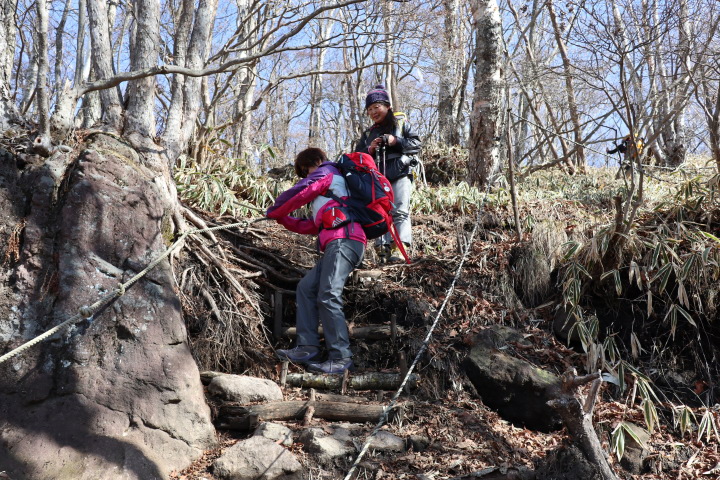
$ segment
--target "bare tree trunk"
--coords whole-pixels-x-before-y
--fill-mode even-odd
[[[512,71],[517,80],[519,89],[523,92],[528,110],[532,115],[536,124],[546,123],[539,111],[539,104],[544,102],[547,112],[546,117],[551,124],[555,132],[561,132],[562,130],[541,80],[541,73],[540,63],[537,59],[533,44],[523,30],[519,33],[523,38],[527,57],[529,61],[531,73],[531,78],[536,79],[531,86],[525,85],[525,76],[519,72],[513,62],[508,62],[508,66]],[[569,148],[564,137],[560,135],[554,135],[543,129],[538,129],[537,136],[545,141],[546,145],[552,156],[552,161],[535,168],[545,168],[549,165],[558,165],[565,166],[570,173],[574,173],[575,167],[568,157]],[[558,152],[554,143],[557,139],[560,144],[562,155]],[[511,12],[519,19],[516,11],[511,7]],[[541,151],[543,142],[538,141]],[[532,90],[538,90],[537,95]]]
[[[681,82],[679,95],[688,95],[688,88],[683,86],[689,85],[691,70],[692,33],[690,23],[690,16],[687,0],[679,0],[680,16],[678,29],[679,47],[679,62],[678,76],[688,75],[688,79],[683,84]],[[675,134],[671,143],[668,147],[669,166],[678,166],[684,163],[686,159],[687,151],[686,109],[683,108],[674,120],[674,125],[673,129]]]
[[[471,185],[485,186],[499,166],[499,140],[500,101],[503,77],[501,66],[501,27],[499,9],[496,0],[474,0],[472,6],[476,36],[476,60],[475,89],[470,130],[470,152],[468,164],[468,175]]]
[[[529,119],[531,112],[531,101],[527,96],[523,95],[519,99],[517,111],[520,118],[517,127],[517,132],[515,136],[514,153],[514,157],[519,165],[524,158],[526,141],[531,130]],[[537,19],[541,9],[540,0],[533,0],[530,23],[527,28],[527,33],[523,35],[526,51],[534,52],[536,50],[537,25]],[[520,19],[518,14],[512,4],[508,5],[515,19],[518,24]],[[536,75],[529,74],[529,78],[536,79]],[[535,84],[538,80],[531,80]]]
[[[12,98],[10,89],[16,40],[15,14],[17,7],[17,0],[9,0],[3,2],[0,6],[0,129],[5,130],[9,127],[11,122],[20,122],[20,115],[16,108]]]
[[[202,77],[189,77],[182,80],[183,84],[182,104],[183,108],[180,120],[180,127],[176,129],[166,129],[162,137],[164,144],[168,146],[167,156],[171,163],[188,147],[188,143],[195,129],[195,121],[201,106],[201,87]],[[217,10],[217,0],[201,0],[195,13],[195,19],[187,51],[186,67],[193,69],[200,69],[204,67],[204,62],[208,55],[210,47],[211,33]]]
[[[665,63],[665,48],[660,39],[655,40],[655,54],[661,88],[659,99],[658,111],[654,112],[653,118],[655,122],[655,132],[661,132],[658,142],[657,154],[661,156],[663,165],[672,167],[677,166],[684,162],[685,156],[685,146],[683,140],[684,134],[677,129],[683,124],[675,120],[661,124],[662,120],[672,114],[675,97],[681,93],[679,89],[671,88],[670,84],[676,79],[671,76]],[[655,25],[661,24],[657,5],[655,3],[654,8]],[[682,37],[683,25],[687,22],[687,18],[681,18],[678,35]],[[685,72],[684,68],[680,68],[681,74]],[[679,117],[683,112],[678,112]],[[686,9],[686,2],[680,2],[685,4]]]
[[[552,0],[548,0],[546,4],[552,24],[557,46],[562,59],[568,107],[574,132],[574,139],[577,145],[576,152],[576,160],[575,165],[584,171],[585,161],[584,149],[580,146],[582,142],[582,131],[573,84],[573,77],[572,68],[565,43],[562,37],[561,29],[558,23],[554,9]]]
[[[63,40],[65,27],[70,8],[70,0],[66,0],[61,19],[56,30],[55,39],[55,54],[54,77],[54,82],[53,82],[56,98],[56,104],[57,102],[57,98],[62,92],[61,84],[62,72],[63,47],[64,43]]]
[[[460,106],[458,101],[459,87],[458,83],[461,78],[459,56],[462,52],[462,44],[459,40],[459,34],[457,22],[460,5],[459,0],[442,0],[445,17],[443,35],[443,50],[439,60],[440,66],[438,100],[438,136],[440,141],[449,145],[458,145],[460,140],[457,119],[457,111]]]
[[[236,159],[250,151],[251,145],[250,133],[251,125],[251,113],[253,109],[253,99],[255,94],[257,75],[257,62],[255,61],[241,67],[236,71],[233,85],[231,86],[235,100],[233,108],[233,121],[235,125],[233,145]],[[252,11],[253,3],[249,0],[235,0],[239,11],[237,29],[246,40],[243,45],[243,50],[248,54],[257,52],[259,48],[254,41],[254,36],[250,33],[259,27],[258,13]]]
[[[134,40],[130,64],[131,70],[141,70],[157,66],[160,43],[160,4],[155,0],[135,0],[134,6],[136,27],[133,36]],[[141,137],[147,139],[154,139],[156,131],[154,108],[155,98],[155,76],[150,76],[128,82],[127,93],[128,100],[124,123],[124,131],[126,135],[137,133]]]
[[[112,55],[106,6],[106,2],[99,0],[88,0],[88,14],[93,53],[91,56],[96,77],[100,80],[112,77],[114,73],[112,62]],[[102,120],[109,129],[119,131],[121,124],[121,100],[115,88],[100,90],[100,99],[102,107]]]
[[[707,125],[708,125],[710,144],[712,154],[717,166],[717,170],[720,174],[720,84],[717,89],[714,102],[713,101],[709,93],[706,94],[705,102],[706,108],[705,107]]]
[[[308,139],[310,145],[316,146],[321,148],[325,147],[323,139],[320,139],[320,126],[323,96],[323,75],[317,74],[311,78],[310,93],[310,113]],[[316,41],[320,43],[324,42],[330,35],[330,29],[332,25],[328,19],[321,19],[317,28]],[[323,70],[327,53],[327,49],[323,47],[319,47],[314,50],[317,55],[315,67],[318,71]]]
[[[355,75],[349,74],[345,75],[343,83],[349,107],[349,129],[350,133],[349,148],[354,148],[354,142],[359,139],[362,133],[362,105],[359,104],[359,88],[361,76],[361,71]],[[343,55],[344,65],[346,69],[350,68],[350,48],[344,48]],[[357,82],[352,78],[357,77]]]
[[[0,78],[6,85],[10,85],[10,81],[13,66],[17,32],[15,18],[17,7],[17,0],[8,0],[0,3],[0,48],[0,74]]]
[[[218,422],[219,428],[246,431],[256,428],[259,419],[265,421],[302,419],[307,409],[314,408],[315,417],[329,420],[355,422],[355,423],[374,422],[382,415],[384,410],[382,405],[366,405],[348,402],[343,403],[339,402],[319,401],[281,401],[244,407],[231,404],[222,404],[218,416]],[[402,406],[392,410],[389,415],[391,419],[397,418],[402,410]]]
[[[75,125],[80,125],[87,129],[94,124],[101,116],[99,93],[95,91],[90,93],[82,98],[82,105],[76,116],[75,109],[80,96],[80,90],[84,81],[89,80],[93,64],[90,58],[91,49],[85,49],[85,36],[87,25],[87,5],[86,0],[78,0],[78,14],[75,68],[72,87],[67,81],[61,89],[57,84],[58,94],[54,111],[50,120],[51,127],[55,134],[64,135]]]
[[[400,107],[397,96],[397,79],[394,70],[394,32],[391,26],[391,14],[389,2],[382,2],[384,34],[384,59],[383,76],[385,85],[393,107],[397,112]]]
[[[174,45],[173,56],[175,64],[179,66],[187,67],[187,50],[192,27],[194,4],[194,0],[184,0],[178,4],[179,11],[176,16],[176,23],[177,27]],[[171,97],[170,104],[165,123],[165,132],[179,132],[183,118],[183,111],[185,103],[184,90],[185,82],[187,78],[185,75],[176,74],[172,76],[171,91]]]
[[[87,25],[87,0],[78,0],[78,13],[76,67],[73,85],[76,90],[85,80],[92,79],[91,75],[92,69],[92,62],[90,58],[90,49],[86,48],[85,40]],[[75,124],[85,128],[89,128],[97,122],[101,117],[100,94],[96,91],[89,93],[82,97],[81,102],[81,106]]]
[[[36,50],[38,69],[37,68],[36,94],[38,113],[39,132],[34,145],[35,149],[44,154],[50,154],[49,149],[51,145],[50,134],[49,111],[49,103],[47,86],[48,64],[48,13],[46,0],[36,0],[36,6],[38,26],[37,31],[37,41]]]
[[[239,157],[248,152],[251,147],[250,130],[252,118],[250,114],[252,110],[253,100],[255,93],[257,71],[257,63],[254,63],[238,70],[236,90],[236,100],[234,116],[237,123],[234,145],[236,156]]]
[[[78,86],[83,80],[89,77],[90,63],[89,56],[85,50],[85,40],[87,24],[87,4],[86,0],[78,0],[78,14],[77,27],[75,69],[73,81],[74,86]]]
[[[102,116],[102,110],[99,92],[94,91],[87,94],[82,97],[78,120],[77,124],[86,129],[90,128],[100,120]],[[90,79],[95,79],[92,77],[87,77]]]
[[[345,151],[343,147],[343,135],[347,133],[345,133],[343,128],[335,128],[334,131],[333,146],[331,151],[342,152],[340,151]],[[346,110],[342,108],[337,108],[334,119],[336,127],[347,125],[345,111]]]
[[[321,147],[319,138],[320,130],[320,115],[322,108],[322,75],[316,73],[310,80],[310,110],[308,130],[308,145]],[[325,51],[321,48],[316,61],[316,67],[319,71],[324,61]]]
[[[38,61],[36,49],[34,47],[37,43],[37,29],[34,29],[31,33],[33,47],[29,49],[27,65],[22,75],[22,92],[20,104],[20,112],[24,115],[28,112],[32,113],[32,106],[34,103],[37,85],[38,71]],[[22,62],[22,58],[20,58],[19,62]]]

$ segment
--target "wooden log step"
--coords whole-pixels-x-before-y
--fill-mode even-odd
[[[224,375],[226,375],[225,373],[213,371],[202,371],[204,372],[200,372],[201,381],[203,385],[207,385],[211,382],[213,378]]]
[[[396,390],[400,385],[405,376],[397,373],[388,373],[372,372],[350,376],[347,387],[356,390]],[[328,390],[339,389],[342,387],[343,377],[338,375],[328,375],[308,373],[288,373],[286,380],[288,385],[296,387],[314,388]],[[411,374],[406,385],[407,388],[413,388],[418,385],[419,377],[417,374]]]
[[[375,400],[374,395],[372,399],[365,396],[351,396],[328,393],[319,393],[319,392],[315,394],[316,400],[326,402],[335,402],[348,403],[365,404],[370,401]]]
[[[395,327],[395,329],[390,325],[370,325],[366,326],[349,328],[350,338],[373,340],[393,339],[398,335],[403,335],[405,332],[404,328],[400,327]],[[291,327],[283,329],[283,335],[292,338],[296,337],[297,333],[296,327]],[[319,326],[319,335],[323,337],[323,328]]]
[[[313,417],[329,420],[346,421],[355,423],[376,422],[382,414],[384,407],[379,405],[365,405],[354,403],[328,402],[318,401],[282,401],[250,406],[222,405],[219,410],[217,427],[222,429],[247,431],[255,428],[260,421],[303,419],[309,406],[314,408]],[[390,420],[395,419],[402,411],[402,406],[397,406],[389,415]]]

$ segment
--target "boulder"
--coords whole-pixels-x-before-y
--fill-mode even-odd
[[[254,436],[260,436],[281,444],[287,447],[291,446],[293,443],[293,431],[284,425],[268,422],[262,422],[257,428],[254,433]]]
[[[383,452],[404,452],[405,450],[406,441],[403,439],[385,430],[379,430],[376,434],[370,441],[369,448],[376,451]]]
[[[212,379],[208,387],[208,392],[213,395],[226,400],[243,404],[259,402],[283,401],[283,396],[282,391],[276,383],[270,380],[247,376],[239,375],[228,375],[217,376]]]
[[[515,357],[511,356],[512,346],[510,342],[524,343],[520,333],[508,327],[495,325],[484,330],[474,339],[473,346],[468,356],[463,362],[463,368],[482,399],[484,404],[495,410],[505,419],[516,425],[544,432],[556,430],[562,427],[562,422],[559,416],[546,402],[553,398],[553,393],[558,384],[558,378],[553,374]]]
[[[0,468],[12,478],[40,480],[59,479],[167,479],[171,471],[185,468],[215,443],[215,433],[196,365],[187,342],[187,334],[169,262],[163,261],[122,295],[89,318],[0,365]],[[0,184],[14,184],[13,189],[0,189],[1,223],[12,229],[24,225],[17,255],[0,273],[0,293],[9,294],[0,305],[0,316],[11,320],[0,329],[0,352],[6,352],[71,317],[132,277],[167,249],[172,227],[173,198],[158,171],[150,169],[134,149],[112,136],[97,134],[88,137],[85,150],[75,155],[56,154],[41,162],[24,164],[22,171],[4,161],[0,169]]]
[[[625,448],[623,456],[620,461],[621,466],[628,472],[634,475],[642,474],[646,471],[645,460],[650,453],[646,446],[647,446],[650,439],[650,435],[648,431],[636,425],[626,422],[626,426],[633,431],[633,435],[639,439],[640,443],[631,435],[625,433]]]
[[[272,440],[259,436],[255,436],[240,441],[225,451],[213,464],[213,475],[225,480],[302,480],[302,466],[293,454]]]
[[[303,444],[306,451],[315,455],[320,464],[328,466],[335,464],[341,464],[345,461],[352,460],[352,456],[357,452],[353,441],[353,437],[350,430],[344,427],[333,425],[327,429],[317,428],[309,428],[304,430],[299,437],[298,441]]]

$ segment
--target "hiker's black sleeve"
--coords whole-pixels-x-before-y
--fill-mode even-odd
[[[367,132],[363,132],[355,147],[355,152],[369,153],[368,148],[367,136]]]
[[[403,126],[402,132],[403,136],[401,137],[396,137],[398,141],[402,148],[402,153],[405,155],[412,155],[417,154],[420,150],[421,145],[421,141],[418,135],[414,133],[408,123],[406,122]]]

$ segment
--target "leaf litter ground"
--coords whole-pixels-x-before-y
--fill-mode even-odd
[[[459,364],[469,350],[473,337],[485,326],[495,323],[508,325],[520,330],[531,345],[514,345],[514,355],[556,374],[575,368],[581,372],[584,356],[558,342],[551,333],[552,313],[548,305],[532,309],[507,306],[507,280],[497,280],[508,271],[515,240],[508,226],[509,212],[500,206],[489,213],[468,257],[454,293],[441,317],[437,330],[418,368],[423,380],[415,390],[404,393],[400,399],[408,405],[403,418],[382,428],[406,439],[415,436],[428,438],[429,445],[422,451],[409,450],[400,454],[370,454],[364,458],[358,478],[379,479],[444,479],[460,477],[490,467],[532,467],[549,452],[568,441],[564,431],[547,434],[512,425],[484,406],[469,382],[465,379]],[[346,310],[350,324],[389,323],[389,316],[394,313],[405,332],[395,343],[353,340],[360,371],[398,371],[397,351],[405,351],[410,362],[418,350],[455,274],[474,219],[461,217],[451,223],[436,216],[417,216],[415,228],[414,265],[376,265],[369,251],[363,268],[382,271],[380,281],[371,282],[351,281],[346,290]],[[717,443],[691,441],[687,433],[683,439],[672,427],[672,418],[668,418],[653,432],[649,444],[651,455],[666,460],[653,462],[654,470],[642,475],[629,475],[611,458],[615,471],[624,479],[666,479],[717,478],[720,462]],[[274,268],[291,275],[283,266],[309,268],[314,262],[314,246],[304,237],[292,234],[275,225],[268,225],[264,233],[254,240],[255,247],[264,249],[279,260]],[[593,421],[608,452],[610,432],[622,420],[644,425],[642,410],[637,404],[619,403],[608,386],[602,388]],[[243,436],[230,432],[219,432],[219,445],[182,472],[175,472],[171,478],[191,480],[213,480],[211,462]],[[305,466],[309,478],[342,478],[349,467],[348,463],[330,468],[321,466],[296,443],[291,449]],[[552,214],[570,231],[577,228],[576,207],[568,202],[556,202]],[[279,369],[268,346],[268,365],[255,365],[250,370],[279,381]],[[284,387],[285,399],[307,398],[306,393],[297,388]],[[282,422],[298,433],[303,427],[300,421]],[[313,418],[311,426],[329,427],[330,422]],[[387,405],[392,393],[386,393],[382,402],[367,400],[369,404]],[[525,213],[539,215],[532,204]],[[350,392],[350,396],[367,396],[367,392]],[[375,425],[368,424],[364,426],[366,436]]]

